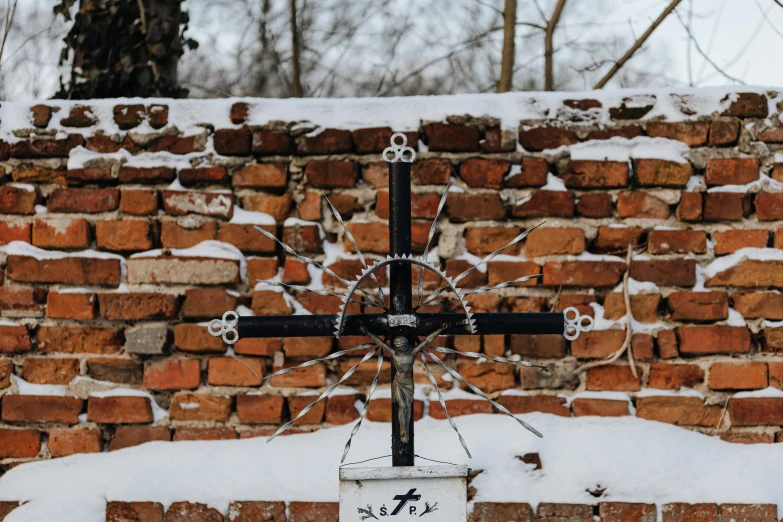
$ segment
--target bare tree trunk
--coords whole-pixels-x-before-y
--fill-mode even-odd
[[[517,0],[505,0],[504,15],[504,36],[501,63],[501,71],[497,89],[498,93],[508,92],[512,89],[513,73],[515,58],[515,36]]]
[[[663,11],[658,17],[638,39],[634,43],[626,52],[612,67],[607,73],[594,87],[594,89],[599,89],[604,87],[646,41],[655,30],[664,20],[677,6],[682,0],[673,0]]]
[[[291,89],[293,97],[303,97],[303,92],[301,81],[300,49],[297,25],[297,13],[296,0],[289,0],[290,12],[290,26],[292,41],[292,74]]]
[[[567,0],[558,0],[552,15],[547,22],[545,34],[545,90],[550,91],[554,90],[554,72],[553,55],[554,51],[553,40],[554,33],[560,19]]]

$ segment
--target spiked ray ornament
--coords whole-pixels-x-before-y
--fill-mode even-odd
[[[378,270],[386,266],[397,263],[413,265],[417,265],[438,275],[442,280],[446,282],[446,287],[454,293],[462,308],[466,317],[466,325],[471,333],[476,333],[476,326],[469,308],[460,291],[451,278],[443,271],[434,264],[410,255],[400,255],[396,254],[393,256],[388,256],[363,270],[357,278],[356,282],[348,288],[345,297],[350,300],[362,282],[372,274]],[[335,335],[339,338],[342,334],[345,322],[346,315],[344,305],[335,320],[336,324],[336,330]]]

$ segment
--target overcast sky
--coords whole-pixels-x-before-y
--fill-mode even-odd
[[[654,86],[667,85],[680,87],[736,84],[740,83],[783,88],[783,7],[774,0],[683,0],[678,8],[679,16],[670,15],[648,41],[646,53],[627,63],[628,70],[645,70],[653,67],[645,59],[656,60],[657,81]],[[0,70],[0,96],[4,99],[30,99],[51,97],[58,87],[60,71],[57,60],[67,26],[60,19],[53,22],[51,9],[56,0],[19,0],[15,27],[9,36]],[[569,0],[555,41],[589,39],[593,31],[617,33],[625,38],[616,56],[644,31],[671,0]],[[199,54],[191,56],[190,67],[202,60],[228,61],[218,54],[238,40],[242,9],[255,10],[262,0],[186,0],[183,5],[191,14],[189,36],[202,43]],[[519,0],[519,21],[542,23],[530,0]],[[491,17],[493,8],[502,8],[503,0],[453,0],[455,6],[472,3],[486,5]],[[422,2],[422,12],[436,4],[430,0],[388,0],[402,3],[415,11],[418,2]],[[550,14],[557,0],[537,0],[544,12]],[[410,53],[405,58],[412,61],[429,59],[423,51]],[[692,32],[695,43],[689,38],[684,26],[692,9]],[[569,83],[570,87],[589,89],[593,79],[585,79],[583,84]],[[446,26],[451,14],[444,12],[440,16]],[[561,66],[567,56],[558,54]],[[289,37],[281,34],[281,42]]]

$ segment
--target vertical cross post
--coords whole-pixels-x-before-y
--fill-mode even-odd
[[[403,161],[389,162],[389,189],[390,211],[389,218],[390,240],[390,252],[391,256],[411,254],[411,190],[410,179],[411,163]],[[390,315],[407,315],[413,313],[412,302],[412,273],[410,265],[399,263],[390,265]],[[408,443],[402,443],[398,415],[399,406],[392,393],[392,466],[414,466],[414,424],[412,415],[408,428],[409,438]],[[405,331],[405,327],[399,326],[392,329],[392,338],[402,335],[409,337],[409,346],[414,346],[413,333]],[[393,381],[396,371],[392,358],[391,376]]]

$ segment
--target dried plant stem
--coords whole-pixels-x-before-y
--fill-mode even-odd
[[[632,351],[630,348],[632,336],[632,315],[628,283],[633,249],[633,245],[629,243],[626,260],[627,268],[623,278],[623,294],[626,311],[626,335],[621,347],[607,358],[586,363],[580,366],[573,371],[571,376],[577,375],[589,369],[607,365],[613,363],[619,359],[627,351],[629,364],[634,378],[638,378],[638,376]]]

